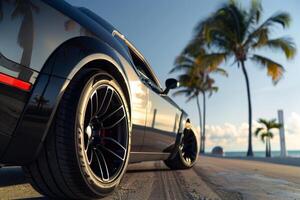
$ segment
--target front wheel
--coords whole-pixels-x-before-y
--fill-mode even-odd
[[[176,150],[176,152],[175,156],[164,161],[164,162],[169,168],[174,170],[179,169],[188,169],[190,168],[196,163],[198,156],[197,140],[192,130],[190,129],[185,129],[182,134],[183,134],[181,141]]]
[[[53,123],[40,154],[37,160],[28,166],[23,167],[33,186],[40,193],[53,198],[62,198],[83,199],[100,198],[108,195],[116,188],[125,172],[127,166],[130,149],[130,143],[131,139],[128,106],[124,95],[116,80],[110,74],[103,72],[98,72],[82,71],[71,81],[62,98]]]

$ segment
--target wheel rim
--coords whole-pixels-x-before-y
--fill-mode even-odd
[[[180,152],[181,156],[186,164],[190,165],[195,162],[195,161],[197,157],[197,146],[195,136],[189,131],[185,131],[184,134],[182,141],[182,142],[179,147]]]
[[[128,130],[126,109],[121,97],[115,89],[109,85],[102,85],[93,90],[90,96],[84,112],[84,138],[83,136],[84,144],[84,153],[89,167],[96,178],[102,182],[111,182],[119,176],[123,168],[126,161],[128,142]]]

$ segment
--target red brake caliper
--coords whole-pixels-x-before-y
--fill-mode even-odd
[[[100,129],[99,132],[99,137],[100,137],[102,145],[103,144],[105,144],[105,140],[101,139],[101,138],[106,137],[107,131],[104,129]]]

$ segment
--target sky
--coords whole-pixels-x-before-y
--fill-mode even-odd
[[[107,1],[91,0],[66,0],[73,5],[86,7],[91,10],[112,24],[134,44],[146,58],[156,73],[163,86],[166,79],[172,77],[176,78],[176,74],[169,74],[175,59],[192,37],[195,25],[210,14],[227,1],[223,0],[161,0],[157,1],[135,0],[111,0]],[[245,63],[249,74],[250,84],[252,94],[253,118],[255,122],[259,118],[276,118],[278,109],[284,109],[287,149],[292,150],[300,150],[300,94],[299,90],[300,82],[300,53],[298,53],[293,61],[288,61],[280,54],[268,51],[262,51],[261,53],[270,57],[284,66],[286,70],[284,77],[275,87],[266,75],[266,71],[250,62]],[[225,63],[222,67],[226,69],[229,74],[229,78],[214,76],[220,91],[209,98],[207,105],[207,151],[218,145],[223,146],[225,151],[246,151],[247,147],[248,111],[245,81],[241,70],[231,63]],[[265,19],[278,11],[288,11],[292,18],[292,23],[289,29],[283,30],[278,27],[272,30],[273,36],[291,36],[300,50],[300,4],[298,0],[262,0],[263,12],[263,19]],[[195,100],[186,104],[186,97],[181,97],[172,97],[190,116],[195,127],[199,126]],[[259,139],[253,138],[253,150],[265,150],[264,144]],[[277,132],[272,142],[272,150],[279,150],[279,138]],[[249,0],[240,1],[245,8],[251,4]],[[254,122],[254,128],[258,127],[258,123]]]

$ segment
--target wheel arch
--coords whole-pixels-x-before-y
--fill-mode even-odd
[[[66,41],[57,48],[51,55],[42,69],[41,73],[64,78],[67,80],[64,85],[64,89],[68,84],[68,80],[70,80],[81,70],[94,68],[103,70],[111,74],[119,83],[124,93],[129,104],[129,108],[131,108],[131,98],[129,81],[127,78],[125,66],[123,64],[120,60],[119,57],[114,49],[104,42],[96,38],[84,36],[81,36],[70,39]],[[61,70],[61,63],[56,63],[55,65],[51,65],[51,63],[54,63],[64,56],[67,60],[67,65],[64,65],[64,70]],[[126,61],[130,59],[129,55],[126,52],[124,48],[124,51],[120,52],[119,55],[125,57]],[[78,55],[76,59],[76,54],[80,54]],[[71,52],[68,51],[71,49]]]
[[[70,80],[72,80],[80,71],[85,70],[91,69],[92,70],[101,70],[105,71],[111,75],[112,77],[116,79],[122,90],[125,94],[126,101],[128,102],[129,109],[129,113],[131,109],[131,99],[130,86],[128,82],[127,76],[122,72],[122,69],[118,63],[112,57],[105,54],[100,53],[96,53],[91,55],[90,55],[85,58],[78,63],[72,70],[67,77],[66,81],[63,87],[65,89],[68,85]]]

